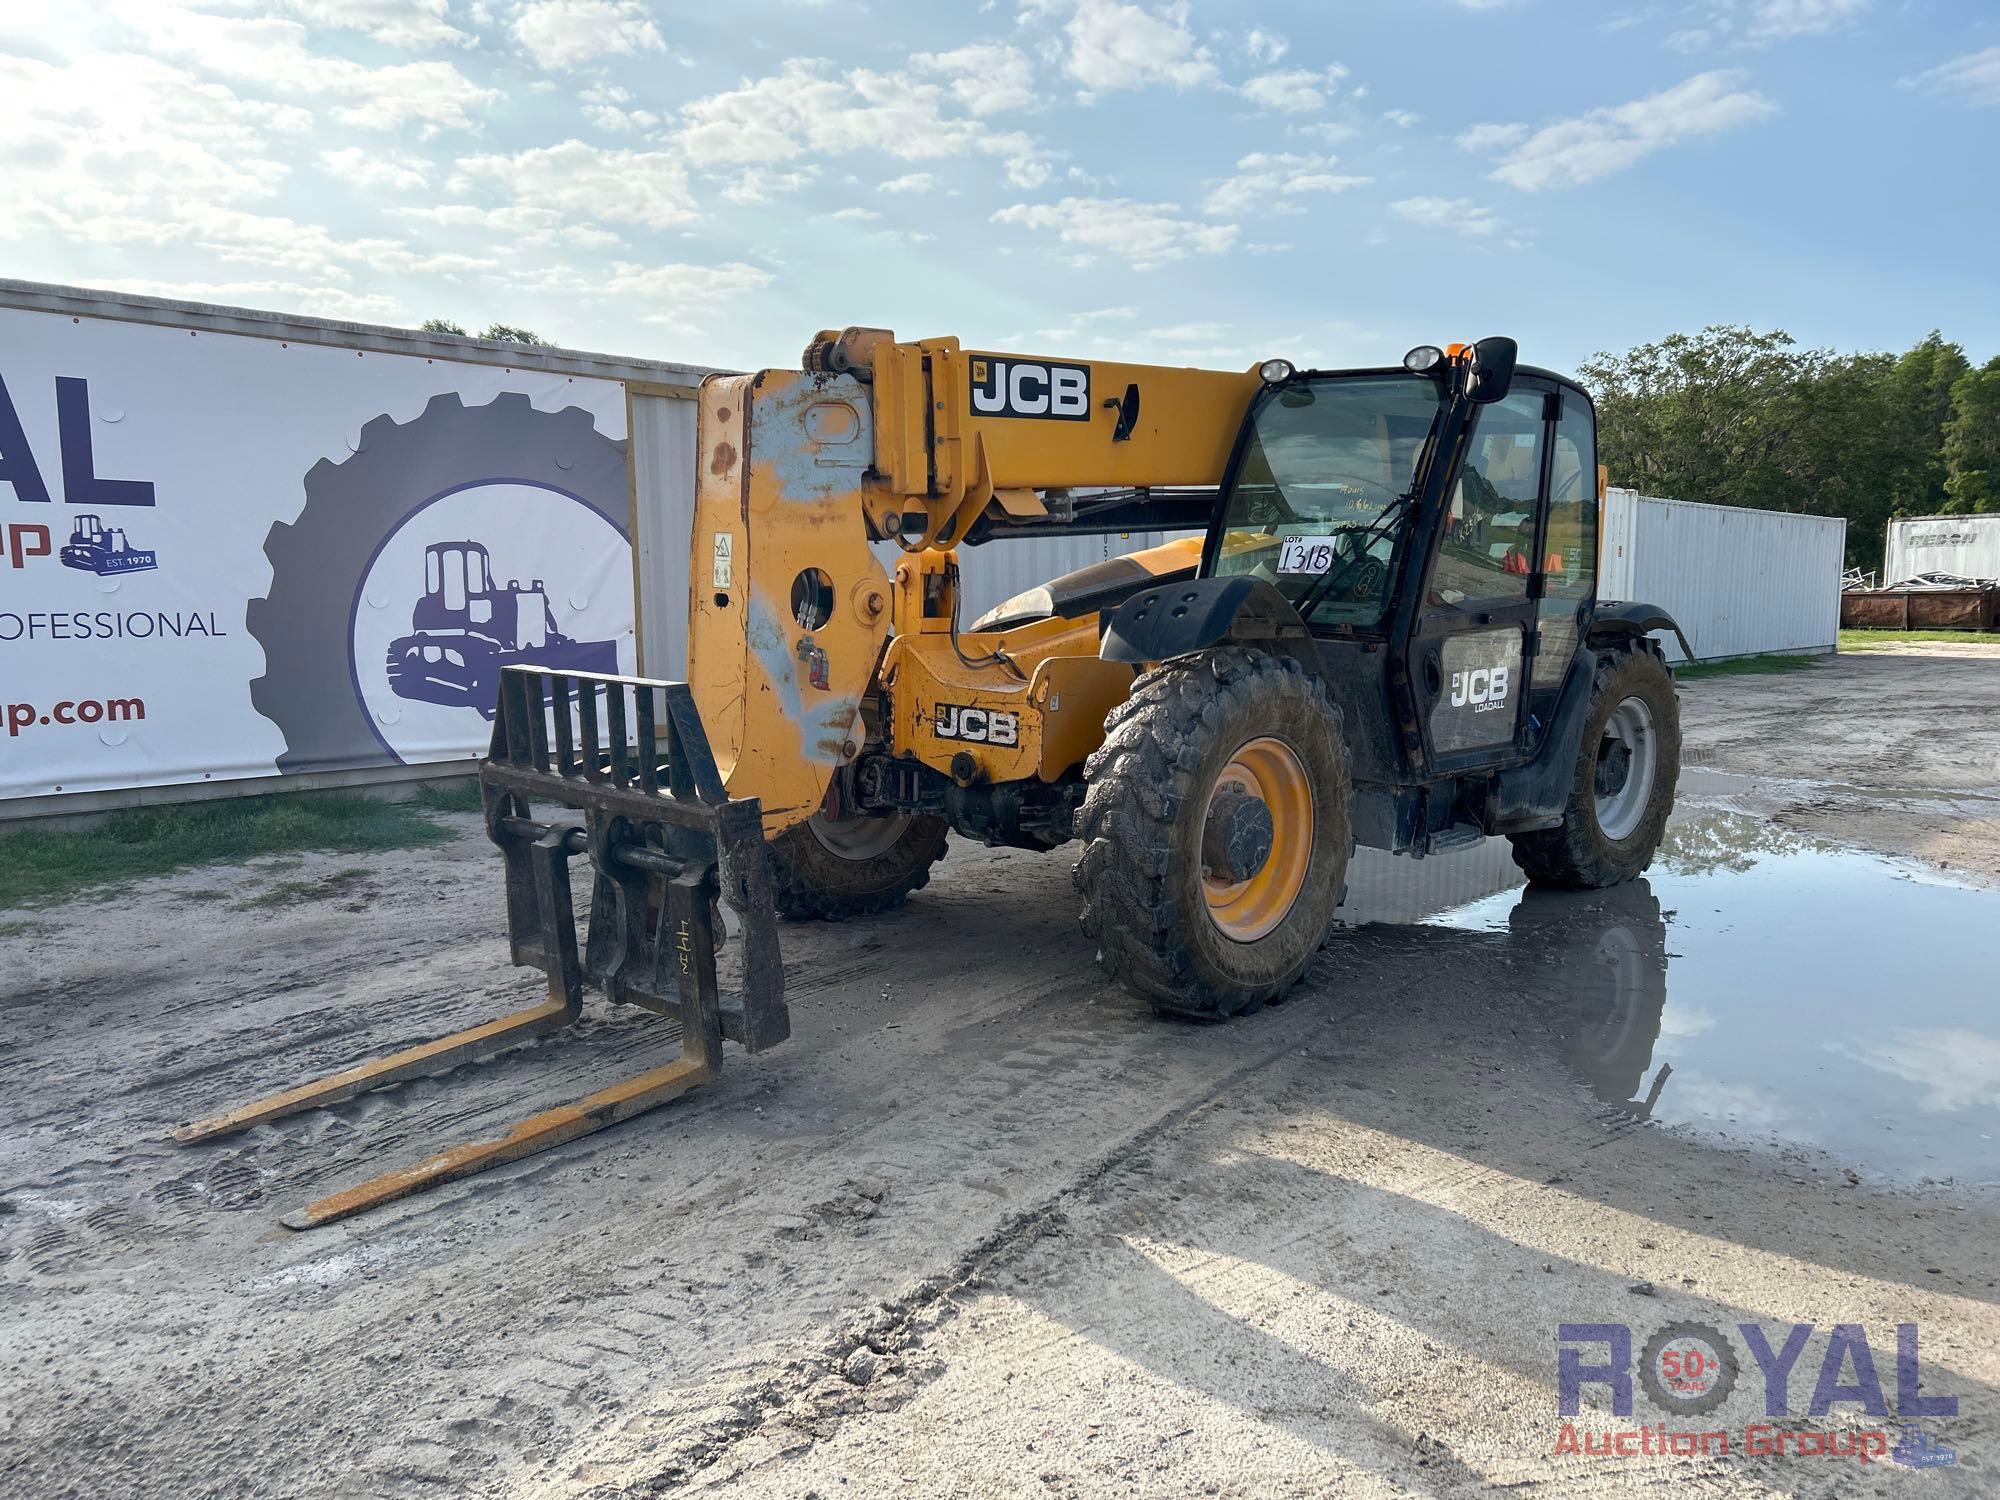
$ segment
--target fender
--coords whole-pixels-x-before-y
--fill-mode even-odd
[[[1126,600],[1109,619],[1099,653],[1103,660],[1136,664],[1158,662],[1200,651],[1225,641],[1255,641],[1282,643],[1281,649],[1310,658],[1310,635],[1305,623],[1280,590],[1266,580],[1249,575],[1182,579],[1147,589]]]
[[[1600,602],[1596,606],[1585,638],[1593,645],[1633,636],[1644,635],[1655,630],[1671,630],[1690,663],[1696,658],[1693,647],[1675,620],[1659,606],[1634,602]]]

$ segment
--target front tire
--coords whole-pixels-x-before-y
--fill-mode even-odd
[[[1254,1011],[1301,979],[1333,926],[1351,849],[1351,780],[1340,718],[1320,683],[1292,659],[1245,647],[1226,647],[1159,667],[1136,681],[1131,696],[1108,717],[1106,742],[1086,763],[1087,792],[1076,825],[1085,849],[1074,871],[1085,933],[1097,942],[1100,967],[1160,1010],[1210,1019]]]
[[[776,909],[786,918],[836,921],[878,914],[900,907],[911,893],[928,883],[931,866],[945,854],[947,826],[941,816],[900,814],[829,820],[818,814],[769,841]]]
[[[1515,862],[1533,881],[1571,889],[1605,888],[1636,878],[1652,864],[1673,806],[1682,750],[1678,709],[1670,671],[1651,645],[1631,645],[1598,653],[1594,684],[1562,824],[1552,829],[1510,835]]]

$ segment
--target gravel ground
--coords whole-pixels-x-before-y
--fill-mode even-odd
[[[166,1139],[177,1122],[527,1002],[535,984],[505,964],[497,864],[468,818],[459,844],[362,861],[317,855],[189,874],[0,923],[0,1492],[8,1496],[637,1496],[708,1487],[759,1495],[1624,1493],[1669,1484],[1693,1494],[1995,1493],[1997,1170],[1947,1187],[1880,1177],[1813,1150],[1661,1127],[1640,1097],[1681,1011],[1632,1043],[1578,1008],[1633,942],[1658,976],[1690,929],[1646,891],[1514,908],[1485,926],[1429,918],[1512,897],[1503,850],[1360,866],[1346,933],[1287,1003],[1228,1026],[1170,1025],[1100,979],[1075,921],[1068,858],[956,847],[927,892],[888,919],[783,931],[795,1035],[682,1103],[547,1155],[330,1228],[294,1236],[274,1220],[305,1199],[658,1063],[674,1046],[664,1022],[592,1007],[578,1033],[199,1149]],[[1810,672],[1686,685],[1689,761],[1676,828],[1690,849],[1726,826],[1746,849],[1788,839],[1868,847],[1974,883],[2000,884],[2000,650],[1845,657]],[[1862,1324],[1893,1402],[1895,1324],[1919,1325],[1925,1391],[1958,1394],[1960,1414],[1925,1424],[1959,1459],[1926,1473],[1829,1457],[1600,1458],[1557,1453],[1555,1325],[1626,1322],[1637,1339],[1673,1321],[1816,1325],[1793,1378],[1794,1428],[1881,1428],[1849,1404],[1808,1420],[1804,1405],[1834,1325]],[[1747,1363],[1733,1396],[1694,1425],[1734,1431],[1762,1418],[1763,1381]],[[1633,1430],[1659,1413],[1616,1419],[1593,1386],[1577,1428]]]

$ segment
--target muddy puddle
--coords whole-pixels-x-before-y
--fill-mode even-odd
[[[1495,1009],[1525,1006],[1556,1035],[1567,1065],[1610,1107],[1678,1129],[1759,1148],[1815,1147],[1860,1179],[2000,1188],[2000,1012],[1993,1000],[1992,942],[2000,929],[2000,892],[1958,885],[1912,865],[1809,841],[1732,812],[1704,812],[1679,821],[1646,879],[1609,892],[1561,893],[1525,889],[1502,839],[1417,862],[1363,850],[1357,856],[1344,918],[1357,928],[1377,924],[1455,931],[1494,978]]]

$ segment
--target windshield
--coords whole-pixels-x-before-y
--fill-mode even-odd
[[[1296,605],[1310,588],[1317,599],[1310,622],[1374,625],[1385,610],[1419,458],[1445,395],[1442,385],[1424,376],[1399,373],[1332,376],[1290,384],[1257,407],[1248,441],[1224,499],[1221,537],[1209,569],[1214,575],[1253,573],[1277,585]]]

